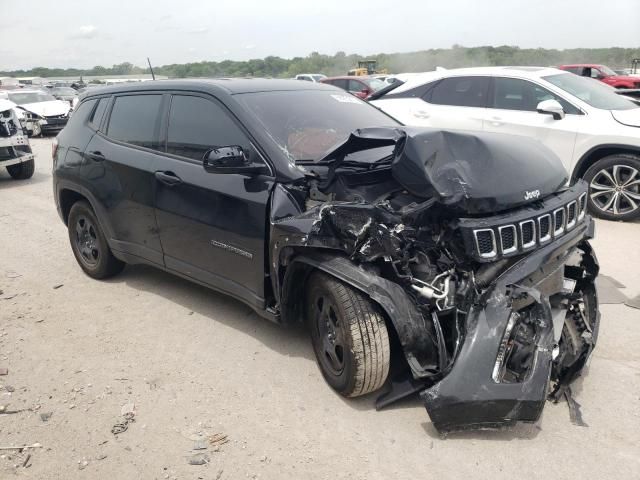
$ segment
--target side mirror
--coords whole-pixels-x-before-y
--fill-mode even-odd
[[[212,149],[205,153],[203,160],[203,167],[208,173],[227,174],[244,174],[265,173],[265,168],[264,164],[252,164],[246,157],[241,146],[227,146]]]
[[[552,115],[554,120],[560,120],[565,117],[565,113],[562,106],[558,101],[553,99],[548,99],[550,100],[545,100],[539,103],[536,108],[537,112],[543,114],[547,114]]]

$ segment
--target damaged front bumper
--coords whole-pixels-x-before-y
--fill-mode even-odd
[[[454,363],[444,377],[420,394],[434,426],[441,432],[469,429],[502,427],[513,424],[518,421],[533,422],[539,418],[549,393],[549,386],[555,382],[554,394],[562,390],[580,374],[597,340],[599,318],[595,288],[593,284],[598,272],[597,260],[586,240],[593,237],[594,222],[588,216],[583,224],[561,239],[526,256],[496,278],[479,297],[466,316],[466,334]],[[521,361],[526,371],[521,378],[507,380],[502,373],[518,340],[513,338],[514,324],[525,315],[534,334],[532,352],[527,361]],[[580,315],[586,325],[585,329],[570,347],[580,349],[571,356],[560,350],[573,332],[566,332],[565,321],[571,315]],[[571,265],[571,258],[577,254],[581,255],[580,265]]]
[[[9,109],[4,111],[0,112],[0,167],[5,167],[14,165],[34,159],[34,157],[27,136],[23,134],[22,126],[14,110]]]

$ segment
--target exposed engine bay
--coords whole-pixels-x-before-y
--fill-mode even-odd
[[[389,382],[389,390],[377,400],[379,408],[418,391],[435,427],[441,432],[474,428],[493,428],[538,419],[547,398],[558,399],[581,373],[597,340],[599,317],[594,281],[598,273],[598,263],[587,240],[593,237],[594,224],[586,211],[586,183],[566,186],[567,174],[552,153],[535,141],[498,135],[480,135],[411,128],[360,129],[319,160],[302,164],[307,173],[305,184],[277,186],[272,197],[270,270],[275,298],[285,300],[296,293],[293,277],[296,264],[305,264],[327,271],[368,294],[384,310],[406,359],[405,368]],[[277,305],[286,321],[297,316],[296,308]]]

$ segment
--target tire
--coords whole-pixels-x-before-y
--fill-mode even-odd
[[[90,205],[85,201],[78,201],[71,208],[68,219],[68,232],[72,250],[78,263],[87,275],[95,279],[105,279],[120,273],[126,264],[113,256],[99,223]]]
[[[615,154],[603,158],[595,163],[586,171],[584,178],[589,185],[588,206],[591,213],[595,216],[606,220],[628,221],[640,217],[640,157],[629,154]]]
[[[383,385],[389,373],[390,359],[390,346],[388,333],[384,318],[378,306],[360,292],[324,273],[316,272],[309,277],[306,295],[306,317],[317,362],[326,381],[332,388],[345,397],[355,397],[375,391]]]
[[[30,160],[19,164],[11,165],[6,167],[9,174],[13,179],[20,180],[25,180],[30,178],[33,176],[35,169],[35,160]]]

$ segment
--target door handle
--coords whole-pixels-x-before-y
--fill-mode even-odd
[[[169,186],[173,186],[182,183],[182,180],[176,175],[172,172],[168,171],[165,172],[161,171],[156,171],[154,175],[157,180]]]
[[[428,119],[430,115],[429,112],[428,112],[424,110],[414,110],[413,112],[413,116],[417,118],[424,119]]]
[[[87,155],[88,157],[95,161],[102,161],[106,160],[106,157],[99,151],[91,151],[87,153]]]

